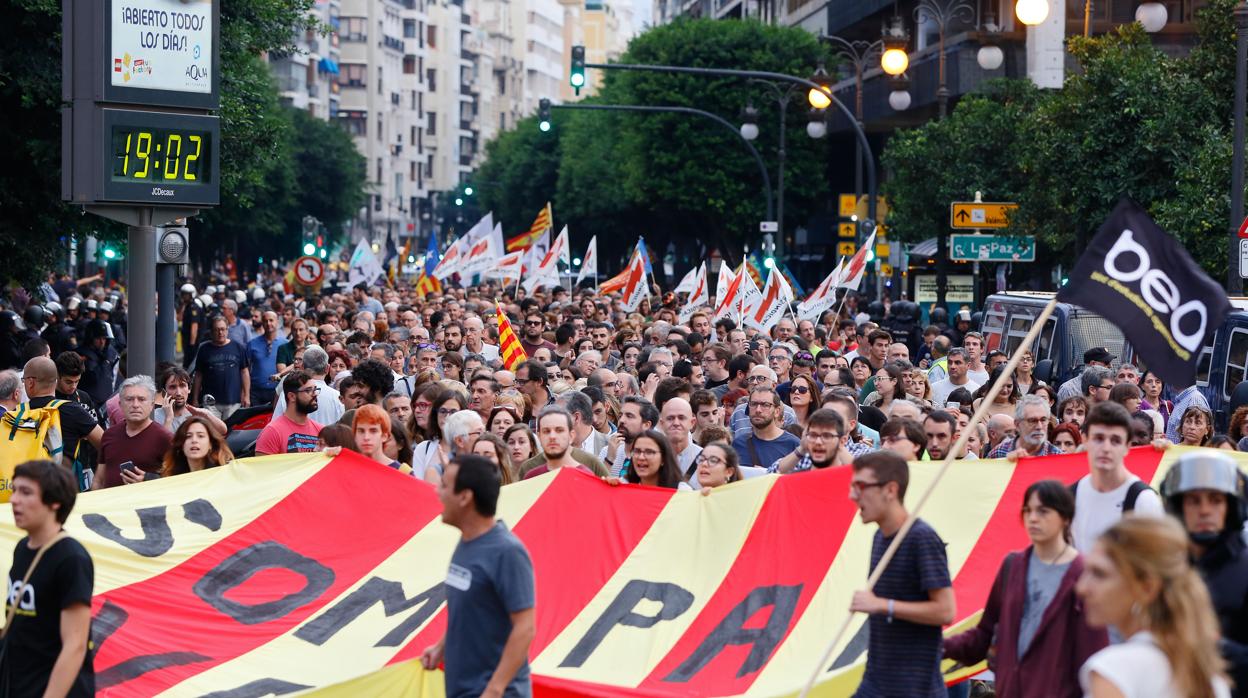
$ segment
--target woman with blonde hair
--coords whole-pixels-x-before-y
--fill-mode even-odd
[[[1189,562],[1189,540],[1183,528],[1172,518],[1126,517],[1102,534],[1088,555],[1076,589],[1083,602],[1089,624],[1095,627],[1114,626],[1126,640],[1095,653],[1081,668],[1079,678],[1085,696],[1092,698],[1142,698],[1180,696],[1187,698],[1230,698],[1224,662],[1218,650],[1219,627],[1206,586]]]

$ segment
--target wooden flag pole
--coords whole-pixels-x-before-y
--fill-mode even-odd
[[[1021,350],[1015,352],[1001,372],[977,410],[973,415],[967,427],[963,428],[959,438],[946,455],[935,477],[923,493],[869,577],[866,586],[866,590],[872,590],[882,575],[927,502],[954,460],[954,456],[965,448],[971,432],[983,419],[992,403],[991,396],[996,395],[1007,381],[1012,379],[1013,373],[1024,354]],[[814,669],[800,693],[798,698],[806,698],[829,662],[836,647],[840,644],[852,621],[854,613],[850,612],[846,617],[839,629],[827,646],[818,665]],[[1019,346],[1020,348],[1030,348],[1056,307],[1057,299],[1055,295],[1044,308]]]

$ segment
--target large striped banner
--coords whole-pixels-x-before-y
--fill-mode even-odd
[[[67,527],[91,551],[96,567],[93,634],[98,688],[102,695],[251,697],[309,692],[329,696],[442,696],[441,673],[423,671],[416,659],[446,628],[443,581],[458,532],[440,522],[439,498],[429,485],[349,453],[330,459],[318,453],[249,459],[222,468],[82,495]],[[537,576],[537,632],[530,653],[538,696],[788,696],[796,693],[866,577],[873,527],[862,524],[848,495],[848,467],[816,472],[756,478],[717,489],[710,495],[606,484],[580,472],[566,471],[507,486],[498,513],[527,544]],[[1049,476],[1072,482],[1088,469],[1083,454],[1024,460],[959,462],[950,470],[923,515],[947,542],[961,627],[976,620],[1003,555],[1028,543],[1019,519],[1022,492],[1032,482]],[[861,672],[865,640],[860,616],[814,694],[839,697],[851,693]],[[1181,449],[1161,453],[1147,448],[1132,450],[1128,466],[1154,484]],[[938,464],[917,463],[912,466],[911,497],[930,484]],[[0,508],[0,535],[10,548],[21,536],[8,507]]]

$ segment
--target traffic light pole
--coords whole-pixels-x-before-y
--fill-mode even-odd
[[[868,220],[873,229],[876,223],[877,203],[877,181],[875,160],[868,140],[862,126],[845,104],[826,88],[808,79],[778,72],[676,66],[609,63],[586,63],[584,67],[601,70],[617,70],[699,75],[706,76],[749,78],[787,82],[819,90],[825,94],[847,119],[853,128],[858,142],[867,156],[865,161],[867,174],[868,196]],[[870,234],[870,230],[860,231],[863,238]]]
[[[693,108],[674,106],[652,106],[630,105],[594,104],[552,104],[548,108],[555,109],[595,111],[626,111],[648,113],[678,113],[695,115],[710,119],[730,130],[745,146],[757,163],[763,182],[763,188],[765,196],[767,220],[772,220],[774,211],[770,179],[763,159],[751,142],[742,135],[737,127],[723,118],[711,112]]]

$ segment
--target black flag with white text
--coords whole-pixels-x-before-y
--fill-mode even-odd
[[[1198,355],[1207,338],[1221,323],[1231,307],[1224,289],[1207,275],[1174,238],[1158,226],[1137,203],[1124,198],[1099,230],[1069,276],[1069,282],[1058,292],[1058,300],[1091,309],[1118,326],[1148,369],[1178,390],[1194,384]]]

